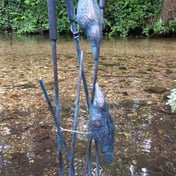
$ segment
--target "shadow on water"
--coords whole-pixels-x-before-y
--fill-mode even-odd
[[[106,97],[110,105],[111,113],[114,119],[116,129],[115,148],[116,159],[112,165],[108,166],[101,164],[100,166],[101,176],[176,176],[176,135],[175,131],[176,123],[176,114],[170,112],[170,108],[165,105],[170,90],[174,88],[176,79],[176,44],[174,39],[142,40],[130,39],[132,40],[107,40],[103,41],[100,58],[99,75],[98,82],[106,94]],[[0,131],[0,176],[21,176],[25,175],[38,176],[54,176],[58,174],[57,144],[54,124],[38,83],[40,76],[44,79],[47,88],[52,100],[54,99],[53,94],[53,79],[50,42],[48,38],[40,36],[26,37],[12,37],[0,36]],[[73,41],[68,39],[59,39],[57,47],[58,62],[59,70],[59,82],[61,102],[61,114],[63,127],[70,129],[72,128],[78,69],[78,65],[74,48]],[[75,154],[75,161],[76,175],[83,175],[87,143],[86,136],[78,136]],[[91,85],[93,69],[93,62],[91,53],[91,49],[86,40],[81,40],[81,46],[85,53],[84,65],[88,81],[88,85]],[[87,113],[84,94],[81,91],[81,97],[78,130],[87,131]],[[64,163],[66,175],[67,175],[68,162],[65,158]],[[70,143],[71,135],[64,132],[68,143]]]

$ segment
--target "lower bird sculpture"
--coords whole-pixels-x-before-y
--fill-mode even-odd
[[[114,158],[114,125],[113,120],[110,114],[108,104],[106,101],[104,96],[100,88],[96,82],[95,89],[95,96],[92,104],[89,111],[90,115],[89,120],[89,124],[88,126],[90,134],[98,144],[100,148],[101,152],[103,156],[103,160],[105,164],[110,164],[113,162]]]

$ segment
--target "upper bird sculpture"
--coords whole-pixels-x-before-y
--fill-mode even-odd
[[[99,60],[100,47],[102,38],[102,32],[104,24],[103,20],[103,16],[101,12],[100,8],[97,2],[97,0],[80,0],[78,1],[77,16],[77,21],[81,29],[83,29],[91,45],[93,52],[93,57],[95,62],[94,67],[93,85],[92,92],[92,100],[93,102],[95,91],[95,84],[97,79],[97,75]]]

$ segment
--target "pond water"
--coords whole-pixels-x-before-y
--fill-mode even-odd
[[[98,76],[98,82],[105,94],[115,123],[115,162],[110,165],[105,165],[101,162],[100,164],[101,176],[176,176],[176,114],[171,112],[170,107],[166,106],[167,98],[171,89],[176,88],[176,39],[129,39],[127,40],[104,40],[102,44],[100,56],[100,62]],[[19,37],[0,35],[0,142],[0,176],[53,176],[58,175],[57,141],[54,123],[45,101],[44,96],[38,82],[38,78],[43,78],[50,96],[53,104],[53,78],[50,40],[46,37],[42,36],[37,36]],[[57,49],[59,80],[59,90],[61,102],[61,114],[62,126],[68,129],[72,128],[74,112],[78,71],[78,65],[74,45],[72,39],[61,37],[57,43]],[[86,154],[87,140],[86,136],[79,135],[77,139],[75,155],[75,163],[76,175],[83,175]],[[91,50],[87,40],[81,39],[80,42],[82,51],[84,49],[84,66],[90,90],[93,71],[93,62]],[[83,89],[81,92],[80,109],[79,116],[78,129],[85,132],[87,128],[88,117]],[[68,175],[68,160],[64,154],[65,175]],[[65,139],[70,145],[71,134],[64,132]]]

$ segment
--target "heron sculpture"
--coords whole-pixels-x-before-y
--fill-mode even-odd
[[[102,31],[104,27],[103,15],[104,15],[105,0],[99,0],[99,6],[97,0],[78,0],[77,16],[76,18],[73,0],[65,0],[68,16],[70,20],[71,24],[71,30],[73,34],[77,53],[78,59],[80,66],[80,70],[78,78],[78,85],[74,118],[74,123],[72,133],[72,139],[71,152],[69,149],[62,133],[61,121],[60,114],[60,102],[59,97],[58,76],[57,68],[56,47],[57,33],[56,14],[56,0],[47,0],[48,4],[48,10],[50,33],[50,38],[52,42],[52,47],[53,69],[54,74],[55,104],[56,107],[55,110],[53,108],[45,87],[44,82],[40,79],[40,83],[46,99],[48,103],[49,108],[54,119],[56,125],[58,137],[58,145],[60,169],[59,174],[60,176],[64,175],[62,157],[62,146],[64,146],[66,152],[70,163],[70,169],[69,176],[75,176],[74,159],[74,148],[76,140],[76,129],[77,125],[79,104],[80,88],[80,80],[83,79],[84,88],[89,115],[88,132],[88,144],[87,157],[86,168],[88,167],[88,175],[91,176],[92,175],[91,164],[91,147],[92,141],[94,138],[96,149],[96,169],[97,167],[96,175],[99,176],[99,147],[103,156],[103,160],[105,164],[111,164],[114,159],[114,123],[109,111],[109,106],[105,99],[105,98],[97,82],[97,76],[99,61],[100,48],[102,37]],[[94,69],[91,100],[90,100],[83,64],[83,53],[80,49],[79,42],[79,34],[77,30],[76,23],[78,23],[81,29],[83,29],[91,45],[93,53],[94,65]],[[87,168],[85,170],[85,175],[87,175]]]
[[[100,8],[98,5],[97,0],[80,0],[78,1],[77,16],[77,21],[81,29],[83,29],[91,45],[93,53],[94,63],[95,61],[94,68],[93,84],[92,93],[92,101],[93,101],[95,93],[95,85],[97,78],[98,67],[99,61],[100,46],[102,37],[103,21],[103,17],[101,13]]]
[[[91,168],[90,163],[91,165],[90,159],[91,147],[92,139],[96,140],[95,141],[96,149],[97,162],[99,164],[98,155],[98,146],[103,154],[103,160],[105,164],[109,164],[113,162],[114,158],[114,124],[111,116],[109,112],[108,104],[105,100],[100,88],[96,82],[97,80],[97,76],[99,61],[100,48],[102,37],[102,31],[104,27],[104,20],[103,20],[105,4],[105,0],[99,0],[99,6],[97,0],[78,0],[77,15],[75,18],[73,3],[73,0],[65,0],[67,8],[68,15],[71,22],[71,29],[73,33],[75,40],[76,48],[78,55],[78,61],[80,53],[79,40],[79,35],[75,26],[76,21],[80,27],[86,35],[91,45],[93,54],[94,64],[94,71],[92,89],[92,97],[90,102],[84,70],[82,74],[86,96],[88,106],[89,116],[89,127],[90,134],[88,138],[88,162],[89,174],[91,174]],[[99,167],[97,163],[97,169]],[[98,176],[99,171],[97,171]]]

